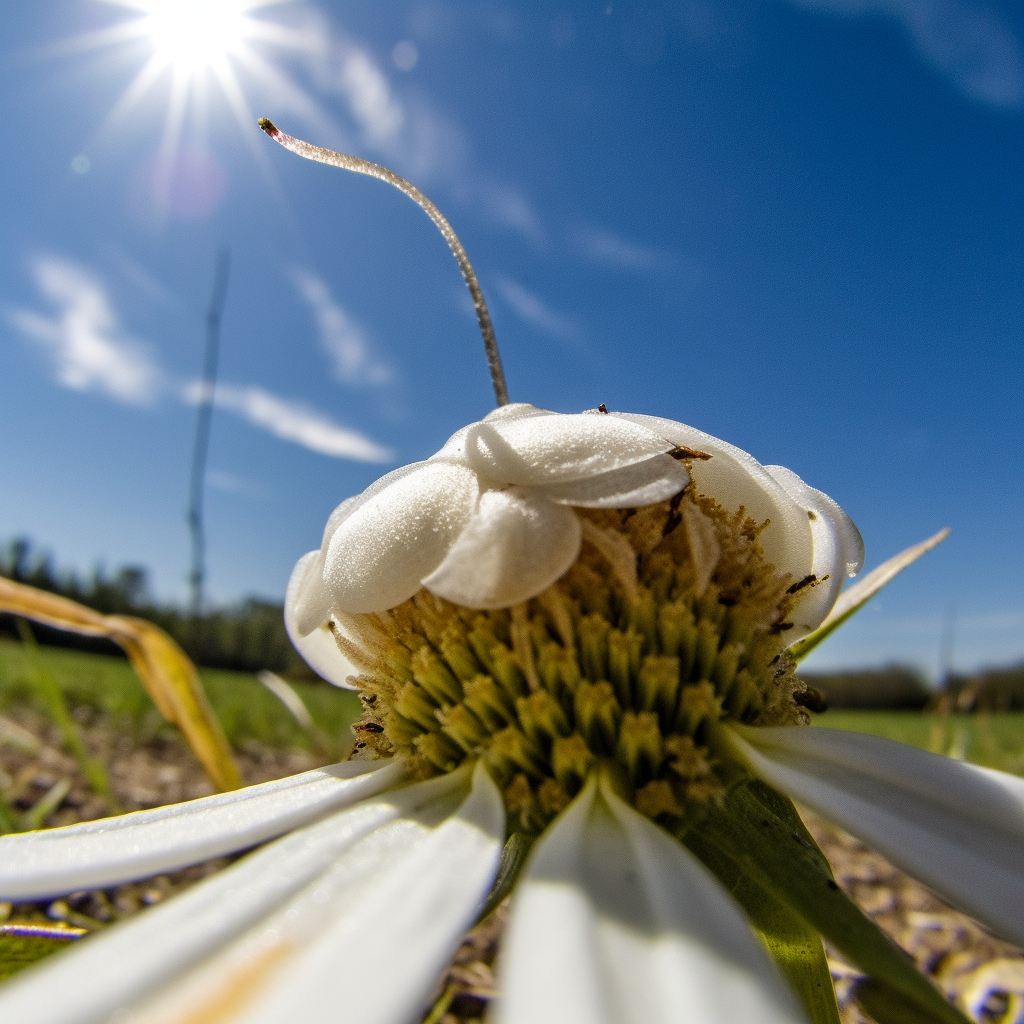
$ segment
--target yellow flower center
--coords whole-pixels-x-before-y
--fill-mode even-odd
[[[707,743],[709,727],[721,720],[770,725],[806,722],[804,689],[786,653],[787,614],[811,580],[794,581],[766,561],[756,538],[761,528],[743,513],[728,514],[710,498],[692,495],[692,488],[672,500],[639,509],[580,512],[585,538],[578,560],[559,581],[535,599],[511,609],[480,611],[457,606],[424,591],[387,613],[346,617],[341,647],[367,673],[357,680],[366,712],[355,728],[362,756],[406,755],[422,777],[451,771],[468,758],[483,758],[504,794],[512,828],[536,833],[574,796],[598,761],[612,766],[628,799],[643,813],[667,823],[720,791],[722,784]]]

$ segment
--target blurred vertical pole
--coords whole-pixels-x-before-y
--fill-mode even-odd
[[[229,249],[223,246],[218,252],[211,298],[205,318],[205,343],[202,384],[199,396],[190,475],[188,521],[191,537],[190,608],[193,618],[202,612],[205,576],[205,540],[203,514],[205,476],[218,363],[221,320],[226,299],[230,258]]]
[[[951,686],[954,674],[954,653],[956,610],[955,604],[950,603],[946,608],[943,618],[941,646],[940,687],[948,691]]]

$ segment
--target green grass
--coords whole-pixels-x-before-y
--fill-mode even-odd
[[[815,717],[818,725],[867,733],[895,740],[927,750],[961,758],[982,765],[1024,776],[1024,712],[982,713],[971,715],[939,715],[913,711],[857,711],[836,709]]]
[[[41,648],[39,653],[71,708],[88,707],[112,716],[121,727],[141,735],[162,727],[158,712],[126,659],[54,648]],[[214,708],[232,745],[238,746],[251,738],[274,746],[311,748],[313,741],[278,700],[250,673],[201,669],[200,674]],[[353,740],[348,728],[362,713],[354,693],[323,684],[297,682],[293,686],[305,703],[318,729],[342,750]],[[28,701],[45,714],[47,710],[36,685],[29,654],[16,642],[0,640],[0,709]]]

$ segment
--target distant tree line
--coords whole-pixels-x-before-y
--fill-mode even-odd
[[[929,705],[933,692],[922,675],[914,669],[898,665],[892,665],[880,669],[827,673],[798,673],[804,681],[820,693],[828,707],[850,709],[922,710]]]
[[[207,667],[254,671],[267,668],[297,678],[313,676],[288,639],[283,623],[283,606],[250,597],[230,607],[206,611],[196,617],[179,608],[157,605],[150,593],[147,569],[137,566],[124,566],[109,574],[99,565],[83,578],[73,571],[55,569],[51,555],[37,549],[24,537],[0,544],[0,575],[71,599],[105,614],[124,614],[142,617],[159,625],[175,639],[196,663]],[[106,653],[119,653],[119,649],[108,641],[34,625],[33,629],[41,643]],[[0,633],[17,635],[12,617],[0,614]]]

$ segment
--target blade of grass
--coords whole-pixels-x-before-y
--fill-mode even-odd
[[[70,780],[63,778],[54,783],[50,788],[22,817],[22,831],[32,831],[42,828],[47,817],[57,809],[71,788]]]
[[[904,550],[886,561],[841,594],[829,614],[817,629],[793,644],[789,649],[790,654],[798,663],[902,571],[923,555],[947,538],[951,529],[945,528],[929,538]]]
[[[32,668],[33,681],[38,694],[61,733],[65,745],[77,762],[91,790],[110,801],[112,797],[108,776],[103,766],[88,753],[77,725],[71,715],[59,684],[47,667],[41,655],[35,638],[27,622],[21,617],[15,619],[18,631]]]

